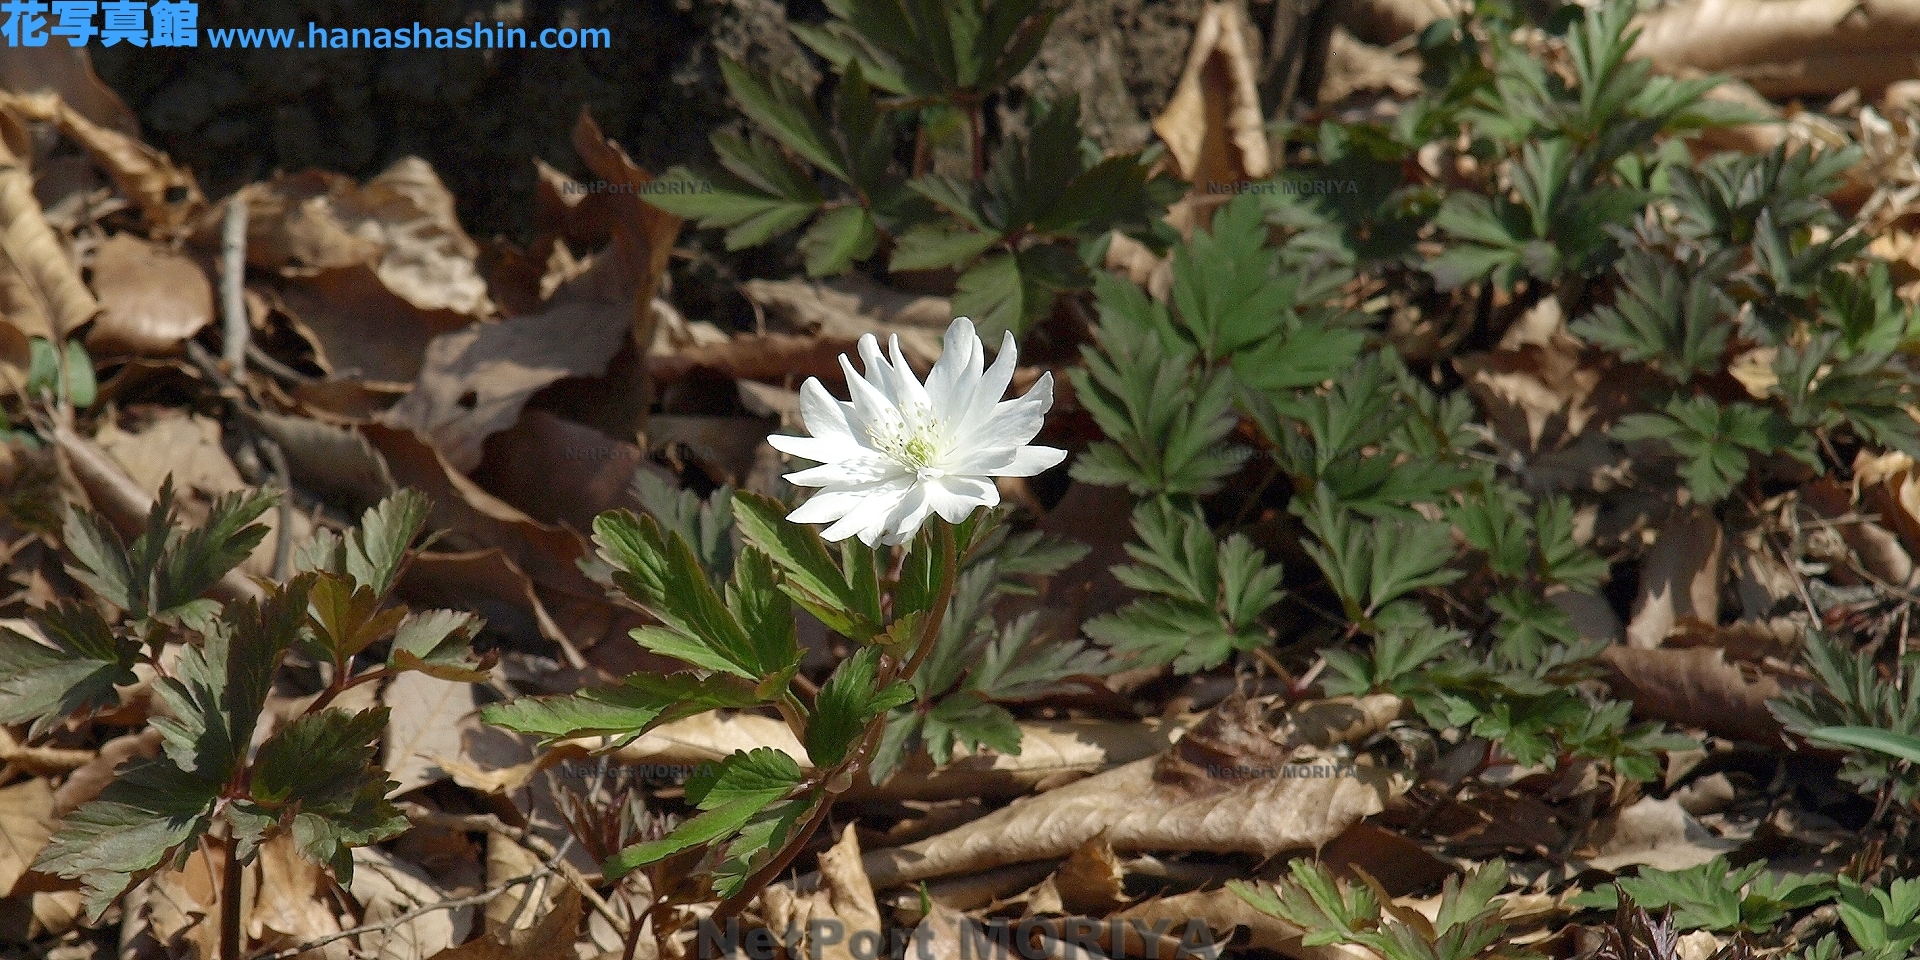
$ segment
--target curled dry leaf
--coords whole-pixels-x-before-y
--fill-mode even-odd
[[[509,943],[522,936],[552,910],[558,892],[557,885],[563,886],[558,876],[551,874],[536,881],[505,887],[504,893],[487,902],[483,910],[484,923],[483,938]],[[488,888],[503,887],[508,881],[534,873],[542,866],[543,860],[530,850],[501,833],[489,832],[486,837],[485,881]]]
[[[1110,845],[1097,836],[1082,844],[1038,887],[1029,895],[1027,909],[1029,915],[1062,914],[1105,916],[1127,903],[1124,889],[1125,870]]]
[[[330,884],[320,866],[300,854],[290,835],[282,833],[262,845],[248,875],[257,877],[256,894],[248,906],[244,931],[257,950],[270,951],[287,948],[342,931],[341,919],[329,902]],[[348,960],[352,955],[351,946],[344,938],[297,955],[297,960]]]
[[[871,853],[866,860],[868,874],[879,888],[1023,861],[1065,857],[1088,840],[1101,836],[1119,853],[1157,850],[1253,853],[1264,857],[1327,843],[1350,825],[1384,809],[1386,802],[1405,788],[1403,781],[1374,766],[1339,767],[1337,775],[1293,776],[1285,768],[1298,762],[1333,772],[1333,761],[1320,753],[1321,744],[1282,745],[1262,723],[1258,709],[1231,699],[1160,757],[1140,760],[1012,805],[952,831],[905,847]],[[1380,731],[1404,706],[1395,696],[1326,701],[1312,709],[1366,719],[1347,731],[1350,735]]]
[[[279,175],[266,182],[247,185],[236,196],[248,205],[248,261],[251,266],[292,276],[307,276],[362,265],[370,265],[381,284],[394,295],[424,311],[450,311],[474,318],[493,313],[477,264],[478,247],[458,223],[451,194],[425,160],[407,156],[363,185],[346,176],[318,170]],[[196,226],[195,244],[209,248],[218,246],[224,210],[210,210]]]
[[[356,516],[398,490],[387,464],[360,432],[310,417],[294,416],[265,411],[243,413],[252,425],[274,440],[284,453],[294,485],[340,507],[351,516]]]
[[[1258,93],[1260,37],[1241,5],[1218,2],[1208,4],[1195,27],[1187,63],[1165,110],[1152,123],[1154,131],[1166,142],[1179,176],[1197,185],[1211,182],[1228,183],[1267,178],[1273,169]]]
[[[182,342],[198,333],[213,318],[213,289],[202,267],[190,257],[127,234],[116,234],[98,248],[92,266],[93,288],[100,301],[101,313],[86,337],[87,349],[97,354],[163,354],[177,352]]]
[[[653,343],[654,314],[652,307],[682,225],[681,219],[644,202],[645,188],[654,176],[634,163],[619,145],[605,136],[584,107],[572,133],[572,145],[592,174],[613,186],[606,194],[596,194],[592,204],[610,207],[612,245],[607,255],[620,269],[619,295],[625,302],[630,319],[631,341],[637,350],[644,351]]]
[[[1152,121],[1152,128],[1168,146],[1175,173],[1193,184],[1187,196],[1170,207],[1165,219],[1184,235],[1210,222],[1213,209],[1232,197],[1231,187],[1224,193],[1219,187],[1268,178],[1274,170],[1258,88],[1261,39],[1242,3],[1212,2],[1205,7],[1195,29],[1185,69],[1163,112]]]
[[[97,124],[54,94],[17,95],[0,92],[0,110],[28,119],[54,123],[63,135],[79,145],[111,178],[120,191],[140,209],[148,225],[164,236],[177,234],[206,206],[205,198],[191,174],[174,164],[168,155],[141,142],[129,133]]]
[[[1633,702],[1634,716],[1697,727],[1727,738],[1779,746],[1781,727],[1766,707],[1766,700],[1782,695],[1780,681],[1747,664],[1728,663],[1722,649],[1705,647],[1685,649],[1644,649],[1618,645],[1604,651],[1600,660],[1607,667],[1616,697]]]
[[[953,317],[949,299],[891,290],[870,281],[851,278],[838,278],[823,282],[800,280],[782,281],[750,280],[739,287],[743,295],[765,310],[768,320],[778,324],[778,332],[801,334],[837,341],[857,341],[862,334],[873,333],[885,345],[892,335],[898,335],[910,364],[922,370],[936,361],[942,349],[942,334]]]
[[[95,316],[99,308],[67,249],[48,224],[33,191],[33,183],[24,156],[15,153],[15,136],[0,136],[0,255],[0,315],[12,329],[0,343],[0,357],[25,372],[25,337],[60,338]],[[8,95],[0,92],[0,110],[6,109]],[[12,126],[11,118],[0,118],[0,126]]]
[[[1835,570],[1834,578],[1843,582],[1860,580],[1858,573],[1862,571],[1875,581],[1899,587],[1913,587],[1920,578],[1920,570],[1894,534],[1885,527],[1861,515],[1856,508],[1854,493],[1827,477],[1801,488],[1800,501],[1822,524],[1844,544],[1843,556],[1838,557],[1846,567],[1857,563],[1859,570]]]
[[[667,355],[650,355],[647,364],[648,375],[656,385],[671,383],[683,379],[696,369],[707,369],[733,379],[800,382],[809,377],[817,377],[831,387],[842,382],[845,376],[837,364],[840,354],[856,354],[857,346],[855,339],[841,340],[773,333],[737,335],[725,342],[691,346]]]
[[[1905,454],[1893,451],[1877,457],[1869,456],[1863,450],[1853,465],[1859,500],[1897,535],[1909,554],[1920,549],[1920,477],[1913,459]]]
[[[1697,505],[1676,510],[1661,527],[1656,541],[1643,559],[1640,572],[1639,591],[1627,629],[1627,641],[1633,647],[1648,649],[1659,647],[1685,617],[1717,624],[1724,533],[1711,512]]]
[[[397,593],[416,609],[444,608],[472,611],[486,620],[488,631],[523,643],[543,639],[568,649],[572,641],[549,612],[530,578],[499,548],[454,552],[425,552],[416,557]]]
[[[1732,75],[1771,97],[1834,94],[1853,88],[1876,91],[1913,75],[1912,52],[1920,46],[1920,5],[1900,0],[1689,0],[1647,13],[1631,56],[1649,58],[1663,72],[1708,71]]]

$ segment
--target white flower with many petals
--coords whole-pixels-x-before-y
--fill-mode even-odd
[[[1063,461],[1065,450],[1031,444],[1053,402],[1051,374],[1045,374],[1025,396],[1002,401],[1015,369],[1016,351],[1013,335],[1007,334],[993,365],[984,370],[984,347],[969,318],[957,318],[945,334],[943,352],[923,385],[906,363],[897,336],[891,342],[891,361],[882,355],[877,339],[868,333],[857,344],[866,372],[857,375],[845,354],[841,358],[852,401],[835,400],[814,377],[801,390],[801,411],[810,437],[772,436],[769,441],[777,450],[822,464],[786,476],[795,485],[821,488],[788,516],[794,522],[830,524],[822,536],[835,542],[856,535],[869,545],[906,543],[932,513],[957,524],[979,507],[997,505],[1000,496],[992,477],[1030,477]]]

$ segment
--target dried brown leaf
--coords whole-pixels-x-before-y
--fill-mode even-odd
[[[18,882],[29,870],[34,859],[49,840],[54,822],[53,807],[55,797],[46,779],[35,777],[6,788],[0,788],[0,899],[9,896]]]
[[[1171,929],[1183,930],[1190,919],[1199,920],[1222,942],[1237,929],[1247,930],[1247,946],[1301,960],[1375,960],[1373,953],[1357,946],[1337,945],[1309,948],[1300,942],[1305,932],[1289,922],[1257,910],[1229,889],[1214,889],[1152,899],[1115,914],[1115,918],[1126,920],[1124,955],[1134,957],[1152,956],[1159,960],[1177,960],[1177,943],[1146,943],[1134,923],[1152,928],[1164,923]]]
[[[591,427],[537,409],[526,411],[513,426],[486,439],[484,458],[471,475],[477,484],[542,523],[565,524],[578,532],[591,533],[594,518],[607,510],[632,505],[629,490],[637,470],[658,471],[635,444],[616,439]]]
[[[1281,768],[1294,761],[1331,765],[1315,744],[1289,749],[1272,739],[1273,730],[1262,729],[1256,712],[1230,700],[1161,757],[1140,760],[1017,803],[947,833],[901,848],[882,851],[867,856],[868,874],[879,888],[1016,862],[1065,857],[1091,838],[1102,837],[1119,853],[1156,850],[1254,853],[1264,857],[1325,844],[1353,823],[1384,809],[1386,801],[1405,788],[1401,780],[1372,765],[1346,768],[1341,776],[1285,777]],[[1332,705],[1348,712],[1391,718],[1402,708],[1398,698],[1386,696]]]
[[[1641,865],[1663,870],[1679,870],[1705,863],[1737,847],[1739,843],[1716,837],[1689,814],[1673,799],[1643,798],[1605,819],[1595,830],[1592,855],[1584,860],[1584,866],[1609,871],[1618,871],[1630,865]]]
[[[1643,18],[1642,32],[1630,55],[1651,60],[1663,72],[1704,71],[1723,73],[1748,82],[1761,93],[1771,97],[1834,94],[1855,88],[1874,92],[1913,75],[1912,51],[1920,47],[1920,5],[1904,0],[1689,0],[1652,11]]]
[[[682,225],[681,219],[644,202],[644,187],[654,179],[653,175],[636,165],[616,142],[604,136],[584,106],[572,134],[572,145],[590,171],[616,187],[592,202],[610,207],[612,244],[607,257],[620,267],[617,299],[625,301],[630,319],[630,343],[644,353],[653,343],[654,315],[652,307]]]
[[[891,336],[898,335],[910,364],[922,369],[936,361],[942,348],[942,337],[953,316],[949,299],[896,291],[865,280],[842,278],[824,282],[800,280],[781,281],[751,280],[741,285],[741,293],[764,310],[775,331],[839,341],[855,341],[864,334],[873,333],[884,345]]]
[[[87,48],[60,43],[37,47],[9,45],[0,49],[0,89],[20,94],[53,93],[78,113],[100,126],[133,137],[139,136],[139,125],[134,113],[113,89],[105,84],[93,70]]]
[[[574,960],[581,912],[579,892],[570,885],[561,883],[557,889],[555,906],[530,927],[516,933],[510,941],[502,941],[486,936],[460,946],[447,949],[433,955],[429,960]]]
[[[848,823],[835,845],[820,855],[819,887],[806,895],[798,895],[784,887],[771,887],[762,894],[762,907],[768,929],[775,931],[813,931],[819,929],[836,929],[842,933],[837,942],[803,939],[791,955],[832,960],[858,960],[852,944],[854,935],[862,931],[884,931],[873,889],[862,867],[861,853],[854,825]]]
[[[178,351],[181,342],[192,337],[213,318],[213,288],[201,266],[193,258],[127,234],[116,234],[97,250],[92,267],[93,283],[102,311],[86,338],[87,347],[95,353],[163,354]]]
[[[1029,896],[1027,910],[1029,914],[1063,914],[1103,916],[1123,906],[1128,900],[1124,893],[1125,870],[1110,845],[1097,836],[1082,844]]]
[[[1198,186],[1208,183],[1235,183],[1266,178],[1273,170],[1258,92],[1260,36],[1239,4],[1214,2],[1207,5],[1196,25],[1186,67],[1164,111],[1152,123],[1153,129],[1167,144],[1179,175]]]
[[[206,200],[192,174],[173,164],[168,155],[139,141],[131,133],[98,124],[53,94],[19,95],[0,93],[0,109],[30,119],[55,123],[63,135],[75,142],[110,176],[120,191],[139,207],[147,223],[162,234],[171,235],[183,229],[205,206]]]
[[[388,287],[372,266],[364,262],[329,267],[288,282],[281,291],[282,302],[313,350],[315,362],[335,378],[367,380],[377,384],[403,385],[420,375],[430,345],[439,337],[468,329],[472,318],[455,310],[422,308]]]
[[[14,154],[4,138],[0,138],[0,254],[4,254],[4,263],[0,265],[0,317],[26,337],[64,338],[66,334],[94,317],[100,307],[82,281],[79,270],[61,240],[48,225],[34,192],[25,159]],[[0,109],[5,109],[10,95],[0,93]]]
[[[441,756],[460,756],[465,732],[477,725],[476,717],[478,688],[474,684],[453,682],[411,670],[397,675],[383,690],[381,699],[391,711],[384,737],[383,765],[397,785],[390,795],[400,795],[445,778],[448,774],[436,764]]]
[[[1635,716],[1696,727],[1724,737],[1776,746],[1780,745],[1780,724],[1766,708],[1766,701],[1783,694],[1779,681],[1749,665],[1728,663],[1723,650],[1706,646],[1688,649],[1643,649],[1618,645],[1604,651],[1600,660],[1610,671],[1609,680],[1617,697],[1633,702]]]
[[[1628,645],[1644,649],[1658,648],[1683,619],[1690,618],[1707,623],[1717,623],[1724,533],[1711,512],[1698,505],[1675,510],[1661,529],[1657,540],[1642,560],[1638,594],[1627,630]]]
[[[422,869],[396,858],[378,847],[357,847],[352,852],[355,864],[351,886],[352,895],[362,906],[362,924],[384,924],[423,905],[439,902],[450,898]],[[474,923],[474,907],[463,907],[428,911],[385,932],[362,935],[360,944],[362,953],[380,960],[423,960],[443,954],[451,944],[465,941]]]

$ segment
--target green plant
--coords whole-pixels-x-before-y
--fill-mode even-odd
[[[1057,295],[1086,289],[1108,232],[1117,229],[1155,243],[1157,218],[1180,189],[1170,178],[1150,176],[1151,161],[1137,153],[1104,158],[1080,133],[1077,99],[1032,105],[1024,129],[989,143],[986,105],[1036,55],[1056,12],[1048,0],[829,0],[832,20],[820,27],[795,26],[797,37],[828,60],[838,75],[830,120],[804,92],[782,77],[759,78],[737,61],[722,62],[727,88],[755,129],[747,137],[716,133],[711,142],[723,169],[702,178],[680,167],[669,171],[649,202],[710,228],[726,228],[728,250],[758,246],[811,222],[798,244],[810,276],[831,275],[883,256],[892,271],[950,269],[959,274],[953,307],[989,332],[1024,331],[1048,314]],[[896,157],[902,139],[912,144],[909,158]],[[949,153],[963,158],[958,166],[936,162]]]
[[[1831,876],[1766,873],[1766,861],[1758,861],[1738,869],[1730,869],[1722,857],[1706,863],[1676,871],[1642,869],[1637,877],[1622,878],[1612,886],[1597,888],[1574,899],[1573,905],[1611,910],[1626,901],[1648,909],[1672,909],[1672,923],[1680,930],[1728,931],[1738,929],[1763,932],[1781,923],[1790,913],[1834,899],[1837,890]]]
[[[1882,813],[1891,803],[1907,807],[1920,798],[1920,776],[1916,776],[1916,757],[1908,747],[1920,738],[1920,658],[1906,657],[1889,684],[1869,651],[1846,652],[1840,640],[1821,632],[1809,633],[1803,656],[1817,683],[1812,689],[1793,691],[1768,703],[1768,708],[1790,733],[1848,748],[1840,777],[1863,791],[1878,794]]]
[[[1431,920],[1413,908],[1397,905],[1373,877],[1361,873],[1359,885],[1337,880],[1319,863],[1301,858],[1290,863],[1290,876],[1266,890],[1234,880],[1228,888],[1257,910],[1285,919],[1305,931],[1301,942],[1309,947],[1348,943],[1368,948],[1387,960],[1481,960],[1535,958],[1543,955],[1504,942],[1507,925],[1501,918],[1504,901],[1499,895],[1507,883],[1507,864],[1497,860],[1476,869],[1464,879],[1450,875],[1445,882],[1436,916]]]
[[[36,869],[83,882],[89,915],[97,919],[127,886],[166,864],[180,865],[204,837],[217,838],[225,852],[221,957],[236,960],[241,946],[238,902],[241,867],[268,838],[286,832],[304,856],[333,870],[344,883],[352,873],[351,848],[394,836],[406,823],[385,798],[392,785],[375,760],[375,743],[386,723],[385,707],[352,713],[329,705],[341,691],[402,671],[417,670],[454,680],[482,680],[491,657],[474,659],[470,644],[481,623],[470,615],[441,609],[411,614],[390,597],[427,520],[427,500],[409,491],[382,501],[345,538],[322,532],[302,550],[295,579],[262,588],[263,596],[223,604],[206,596],[262,541],[267,527],[255,522],[275,501],[270,495],[232,495],[214,501],[207,522],[194,529],[181,525],[169,479],[138,536],[129,544],[98,513],[71,511],[64,530],[74,575],[99,602],[63,602],[30,615],[39,637],[0,630],[0,723],[32,722],[31,736],[39,737],[65,720],[120,703],[119,687],[138,682],[137,668],[152,671],[155,700],[166,709],[150,721],[163,737],[164,755],[124,766],[102,793],[72,812],[36,861]],[[301,713],[253,746],[270,690],[293,650],[332,666],[331,679]],[[389,645],[381,665],[363,670],[359,656],[381,642]]]

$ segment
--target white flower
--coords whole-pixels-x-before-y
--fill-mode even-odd
[[[1026,396],[1002,401],[1017,362],[1014,338],[1008,333],[992,367],[983,371],[985,349],[969,318],[956,318],[945,334],[944,349],[923,386],[905,361],[897,336],[891,342],[891,362],[882,355],[877,339],[869,333],[857,344],[866,373],[857,375],[845,354],[841,358],[852,402],[836,401],[814,377],[801,390],[801,411],[810,437],[770,436],[775,449],[822,464],[786,476],[793,484],[822,488],[788,517],[798,523],[831,523],[822,536],[835,542],[857,534],[865,544],[899,544],[911,539],[931,513],[951,523],[962,522],[976,507],[997,505],[1000,498],[993,476],[1032,476],[1063,461],[1065,450],[1031,445],[1053,400],[1051,374],[1044,374]]]

